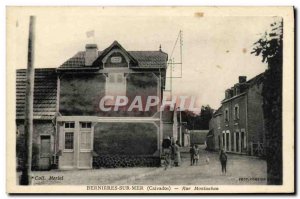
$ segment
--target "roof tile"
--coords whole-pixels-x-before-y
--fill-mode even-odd
[[[57,87],[57,82],[56,69],[54,68],[48,69],[35,69],[34,97],[34,106],[33,110],[34,114],[34,118],[43,119],[53,119],[55,115],[56,111]],[[25,103],[26,81],[26,69],[17,70],[16,87],[16,113],[17,119],[24,119]]]

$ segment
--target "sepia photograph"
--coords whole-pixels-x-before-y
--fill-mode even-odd
[[[199,194],[204,193],[291,193],[295,192],[294,143],[294,7],[6,7],[7,87],[7,189],[9,193],[165,193]]]

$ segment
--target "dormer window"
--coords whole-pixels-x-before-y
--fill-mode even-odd
[[[125,53],[120,50],[116,49],[114,50],[113,50],[109,53],[107,55],[102,61],[103,63],[103,67],[106,68],[128,68],[129,66],[129,62],[130,62],[129,58],[125,55]]]

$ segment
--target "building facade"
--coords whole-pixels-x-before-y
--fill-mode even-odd
[[[160,165],[160,150],[163,133],[162,113],[159,109],[159,104],[150,107],[146,105],[158,99],[161,103],[165,83],[168,55],[160,50],[156,51],[127,51],[116,41],[102,51],[98,51],[97,45],[93,44],[86,45],[85,51],[79,52],[55,69],[35,69],[34,99],[33,167],[37,169],[50,169],[51,165],[61,169],[87,169],[101,167],[152,166]],[[25,86],[26,70],[17,70],[17,123],[18,137],[21,150],[23,130]],[[18,158],[21,159],[21,151]]]
[[[225,151],[233,153],[264,156],[265,140],[264,121],[262,108],[263,102],[262,94],[263,78],[263,74],[261,74],[247,81],[245,76],[239,76],[239,82],[229,89],[225,90],[225,99],[221,102],[221,106],[215,113],[210,122],[210,132],[208,139],[210,143],[209,149],[214,150],[224,149]]]

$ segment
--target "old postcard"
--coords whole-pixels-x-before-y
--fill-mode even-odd
[[[186,194],[217,193],[293,193],[295,180],[294,153],[294,7],[7,7],[7,183],[7,193],[120,193],[124,194],[141,193],[182,193]]]

